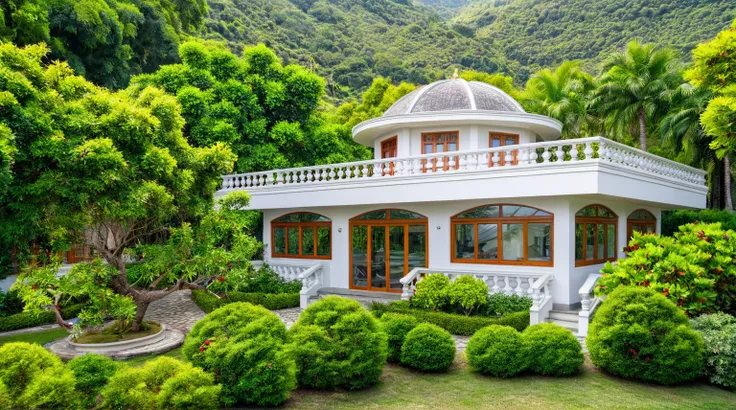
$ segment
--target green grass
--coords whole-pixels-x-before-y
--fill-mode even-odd
[[[51,342],[57,339],[65,337],[69,334],[65,329],[58,328],[36,332],[13,335],[13,336],[0,337],[0,345],[12,342],[23,342],[39,344],[43,345],[43,344]]]

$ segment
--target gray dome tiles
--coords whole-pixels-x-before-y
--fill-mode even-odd
[[[418,88],[400,99],[395,103],[384,113],[384,117],[410,114],[415,113],[424,113],[448,111],[492,111],[525,113],[524,109],[510,96],[496,87],[485,83],[474,81],[469,82],[462,79],[449,79],[440,81]]]

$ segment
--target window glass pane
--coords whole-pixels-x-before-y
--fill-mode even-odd
[[[629,219],[648,220],[656,220],[656,219],[652,214],[645,210],[638,210],[633,212],[629,215]]]
[[[647,225],[646,228],[646,232],[649,233],[655,233],[656,230],[654,225]]]
[[[523,224],[503,224],[503,259],[506,260],[519,261],[523,260]]]
[[[387,215],[387,211],[385,210],[375,210],[377,211],[373,211],[363,214],[356,219],[361,220],[382,220],[386,219]]]
[[[505,140],[505,144],[503,144],[507,146],[511,145],[515,145],[516,143],[516,138],[514,137],[506,137]]]
[[[607,258],[616,258],[616,224],[607,224],[608,234],[608,247]]]
[[[598,259],[602,259],[606,258],[605,239],[605,234],[606,232],[604,224],[597,224],[597,232],[598,240],[597,244],[598,246],[598,250],[597,255]]]
[[[478,259],[487,260],[498,260],[498,224],[478,224]]]
[[[328,227],[317,227],[317,255],[322,256],[329,256],[331,252],[331,229]]]
[[[610,218],[615,218],[614,214],[611,212],[606,208],[602,207],[598,207],[598,215],[599,217]]]
[[[495,218],[499,217],[499,206],[488,206],[484,207],[481,207],[469,210],[460,214],[455,218]]]
[[[409,211],[403,210],[399,210],[392,209],[390,212],[390,219],[394,220],[411,219],[426,219],[425,217],[419,214]]]
[[[518,217],[541,216],[549,216],[552,215],[547,212],[528,207],[512,205],[503,205],[502,212],[504,217]]]
[[[405,275],[404,256],[405,258],[405,247],[404,226],[391,226],[389,229],[389,273],[390,289],[398,290],[402,289],[402,285],[399,280]]]
[[[423,147],[423,154],[429,154],[433,153],[433,145],[431,144],[424,144]]]
[[[576,213],[576,216],[593,217],[597,216],[596,215],[596,207],[594,206],[589,206],[584,208]]]
[[[492,140],[491,138],[491,147],[500,147],[501,145],[501,140],[497,138],[493,138]]]
[[[435,153],[440,153],[445,152],[444,145],[445,144],[437,144],[435,147]]]
[[[408,272],[417,267],[427,267],[426,258],[426,227],[422,225],[423,226],[409,226],[408,241],[408,261],[409,265],[406,272]]]
[[[583,241],[583,224],[575,224],[575,259],[579,261],[584,259],[583,254],[583,248],[584,250]]]
[[[306,256],[313,255],[315,250],[314,247],[314,227],[302,227],[302,252],[301,254]]]
[[[312,213],[303,213],[294,213],[287,215],[285,215],[275,220],[274,222],[329,222],[330,219],[321,215]]]
[[[286,233],[286,229],[281,227],[282,228],[274,228],[274,236],[273,240],[274,246],[274,254],[285,254],[286,250],[286,239],[285,237]]]
[[[368,246],[368,237],[367,239],[368,230],[368,226],[353,226],[352,231],[352,268],[353,286],[364,287],[368,286],[368,268],[367,264]]]
[[[370,252],[371,258],[371,282],[370,284],[371,288],[386,288],[387,284],[386,271],[386,226],[373,226],[371,229],[371,248]]]
[[[457,149],[457,143],[455,142],[449,142],[448,145],[448,151],[456,151]]]
[[[299,255],[299,227],[288,227],[288,255]]]
[[[528,234],[527,259],[531,261],[551,261],[551,224],[547,223],[528,223]]]
[[[585,224],[586,234],[586,247],[585,260],[594,260],[595,242],[595,224]]]
[[[468,259],[474,259],[475,240],[474,235],[474,225],[470,224],[457,224],[455,227],[455,258]]]

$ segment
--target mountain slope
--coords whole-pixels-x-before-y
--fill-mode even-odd
[[[490,72],[515,73],[515,67],[509,66],[504,56],[490,45],[464,36],[449,28],[432,8],[404,0],[209,0],[210,13],[203,36],[208,39],[224,40],[237,52],[245,45],[263,43],[272,48],[288,63],[300,63],[309,67],[316,67],[318,72],[327,78],[329,93],[338,98],[356,94],[368,87],[375,76],[386,76],[398,81],[425,83],[451,75],[455,68],[470,68]]]
[[[736,16],[736,2],[731,0],[493,0],[471,0],[458,10],[450,22],[463,31],[475,32],[475,37],[503,51],[506,57],[519,63],[526,68],[522,75],[541,67],[555,66],[565,60],[576,59],[587,60],[585,64],[592,68],[608,52],[636,38],[646,42],[653,42],[677,48],[687,57],[689,52],[695,45],[712,37],[721,30],[727,28]],[[433,5],[441,0],[420,0]]]

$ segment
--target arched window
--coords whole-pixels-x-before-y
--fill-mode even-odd
[[[636,231],[642,233],[656,233],[656,217],[650,212],[644,209],[639,209],[630,214],[627,219],[627,237],[630,238],[633,236],[633,232]]]
[[[451,258],[452,262],[521,265],[552,266],[553,228],[553,214],[536,208],[517,205],[502,204],[478,207],[459,213],[451,218],[452,251]]]
[[[400,292],[403,288],[399,280],[415,267],[427,267],[428,242],[427,237],[428,226],[426,217],[410,211],[397,209],[381,209],[358,215],[350,220],[350,242],[351,246],[350,263],[350,288],[377,291]]]
[[[307,212],[298,212],[284,215],[271,221],[272,239],[272,257],[278,257],[315,259],[331,259],[331,220],[321,215]]]
[[[618,216],[608,208],[600,205],[591,205],[582,209],[576,213],[575,222],[575,252],[576,266],[582,266],[601,263],[615,260],[617,256],[617,228]]]

